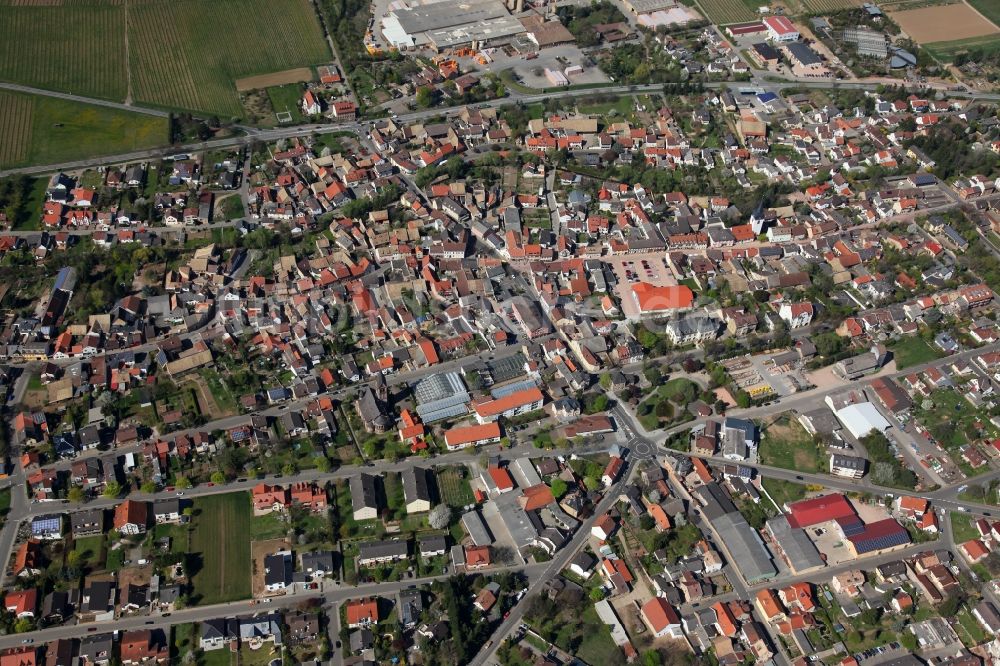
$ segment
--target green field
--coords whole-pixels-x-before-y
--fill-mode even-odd
[[[0,24],[0,80],[121,101],[130,94],[136,103],[212,113],[225,117],[239,116],[243,111],[234,82],[241,78],[329,62],[330,53],[310,0],[175,0],[119,0],[115,2],[76,0],[72,3],[30,4],[16,0],[2,0],[4,19]]]
[[[168,119],[43,96],[0,91],[0,167],[22,166],[28,164],[49,164],[111,154],[125,153],[169,144]]]
[[[1000,33],[951,41],[936,42],[920,45],[938,61],[948,62],[952,60],[957,53],[964,51],[975,50],[985,53],[994,53],[1000,51]]]
[[[837,11],[859,7],[861,3],[859,0],[801,0],[806,9],[813,13],[819,13]]]
[[[763,478],[762,482],[762,486],[773,499],[779,508],[789,503],[804,499],[806,493],[806,489],[804,485],[772,478]]]
[[[943,356],[920,337],[911,337],[904,339],[890,347],[898,370],[902,370],[909,367],[929,362]]]
[[[73,550],[80,553],[80,565],[86,569],[92,571],[104,568],[104,562],[102,558],[105,538],[102,534],[88,537],[74,538],[73,543]]]
[[[250,531],[252,511],[247,492],[237,492],[199,498],[194,501],[195,518],[190,543],[191,555],[201,560],[196,564],[192,583],[194,591],[193,599],[199,606],[241,599],[249,598],[251,593],[250,552]]]
[[[106,99],[123,100],[127,93],[127,76],[125,52],[125,6],[116,2],[31,3],[14,0],[1,0],[3,19],[0,23],[0,80]]]
[[[698,0],[697,5],[712,22],[722,25],[752,21],[758,18],[757,9],[761,3],[751,0]]]
[[[441,495],[441,499],[451,506],[457,508],[465,506],[474,502],[474,497],[468,479],[468,473],[463,477],[461,473],[462,468],[454,467],[446,467],[436,471],[436,481]]]
[[[785,415],[763,429],[759,450],[762,464],[810,473],[824,471],[827,466],[825,446],[816,443],[813,438],[798,422]]]
[[[979,12],[996,25],[1000,27],[1000,3],[997,3],[996,0],[967,0],[968,4],[975,8]]]
[[[266,92],[273,108],[276,113],[287,112],[291,114],[291,123],[298,123],[303,121],[301,102],[303,94],[303,86],[300,84],[288,84],[286,85],[269,87]]]
[[[951,516],[952,530],[954,541],[959,544],[975,539],[979,538],[979,532],[973,525],[972,519],[968,514],[952,512]]]

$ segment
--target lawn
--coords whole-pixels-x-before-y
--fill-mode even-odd
[[[303,93],[303,86],[300,84],[289,84],[280,86],[274,86],[267,89],[267,93],[273,109],[276,113],[285,112],[289,112],[292,118],[292,123],[298,123],[302,122],[303,118],[301,110],[301,100]]]
[[[468,479],[468,470],[464,467],[451,466],[436,470],[436,481],[443,501],[453,507],[458,508],[474,503],[474,497]]]
[[[228,649],[221,649],[209,651],[199,651],[198,662],[199,666],[231,666],[234,662],[234,657]]]
[[[951,515],[953,537],[955,542],[960,544],[975,539],[979,538],[979,531],[974,527],[972,517],[964,513],[953,512]]]
[[[890,347],[898,370],[932,361],[942,356],[921,337],[908,337],[898,342]]]
[[[805,486],[791,482],[765,477],[762,480],[763,487],[772,498],[778,504],[779,508],[789,503],[804,499],[806,492]]]
[[[963,633],[970,640],[966,641],[966,646],[970,648],[981,644],[989,638],[978,622],[970,613],[967,607],[957,614],[956,618],[961,631],[958,632],[961,638]]]
[[[285,537],[288,531],[288,526],[279,513],[274,512],[260,516],[253,516],[251,519],[250,530],[251,540],[258,541],[280,538]]]
[[[237,401],[228,387],[215,368],[206,368],[199,371],[206,384],[217,406],[222,410],[229,413],[237,413]],[[240,201],[239,195],[230,198]]]
[[[798,422],[787,415],[782,415],[763,430],[759,451],[762,464],[810,473],[816,473],[826,469],[825,446],[816,443],[813,438]]]
[[[200,559],[191,569],[194,573],[192,581],[194,592],[193,597],[197,604],[206,605],[247,598],[251,595],[250,554],[250,540],[252,511],[247,492],[237,492],[204,497],[194,500],[195,515],[190,547],[191,557]]]
[[[614,115],[623,116],[629,113],[633,110],[633,99],[630,95],[625,95],[612,100],[604,101],[592,101],[584,100],[578,104],[578,111],[583,114],[606,116],[613,113]]]
[[[13,152],[8,148],[0,148],[0,166],[50,164],[111,154],[125,153],[169,144],[168,118],[164,118],[42,96],[26,95],[9,92],[0,92],[0,146],[10,141],[18,146]]]
[[[80,566],[91,571],[101,569],[104,567],[103,553],[105,537],[102,534],[88,537],[74,538],[74,551],[80,552]]]
[[[170,553],[184,553],[188,552],[188,547],[189,535],[187,527],[183,525],[165,523],[154,526],[154,539],[157,540],[167,537],[171,538],[170,547]]]

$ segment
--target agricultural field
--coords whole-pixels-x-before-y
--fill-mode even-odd
[[[121,101],[127,96],[127,84],[125,26],[125,4],[92,0],[69,3],[57,2],[26,2],[22,0],[0,0],[0,11],[4,15],[0,25],[0,80],[88,96]]]
[[[251,558],[250,545],[252,510],[247,492],[236,492],[198,498],[194,502],[193,530],[190,541],[190,552],[196,563],[192,568],[193,597],[198,605],[206,605],[241,599],[250,598],[251,578],[249,571]]]
[[[752,0],[699,0],[698,5],[702,12],[714,23],[722,25],[752,21],[758,17],[757,9],[761,4]]]
[[[4,92],[0,92],[0,167],[22,164],[28,160],[32,134],[32,121],[33,99],[28,96]]]
[[[101,155],[123,153],[169,144],[168,119],[43,96],[0,91],[0,168],[33,164],[46,164],[87,158]]]
[[[858,7],[862,4],[860,0],[800,0],[809,13],[818,13],[831,12],[854,8]]]
[[[966,0],[970,5],[996,25],[1000,27],[1000,3],[997,3],[996,0]]]
[[[953,60],[956,54],[965,51],[975,50],[984,54],[989,54],[1000,52],[1000,34],[991,34],[978,37],[949,41],[930,43],[921,46],[933,57],[942,62],[949,62]]]
[[[242,107],[234,83],[240,78],[328,62],[330,55],[311,4],[306,0],[220,0],[210,3],[191,0],[172,2],[155,0],[136,4],[130,10],[130,43],[135,45],[130,57],[135,100],[164,106],[207,111],[226,116],[239,116]]]
[[[194,0],[123,0],[115,3],[81,0],[68,4],[29,4],[21,0],[2,0],[5,21],[0,26],[0,80],[121,101],[130,97],[137,103],[237,117],[243,112],[236,81],[244,78],[279,73],[285,82],[291,75],[302,78],[302,69],[330,61],[330,54],[310,0],[220,0],[210,3]],[[68,38],[68,29],[75,35],[87,35],[86,39]]]
[[[1000,30],[964,2],[948,5],[940,5],[890,12],[891,17],[908,36],[921,45],[937,42],[950,42],[998,34]]]

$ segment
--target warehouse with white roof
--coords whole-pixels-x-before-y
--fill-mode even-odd
[[[843,425],[856,439],[860,439],[874,431],[883,433],[892,426],[871,402],[860,402],[848,405],[834,412],[837,418]]]

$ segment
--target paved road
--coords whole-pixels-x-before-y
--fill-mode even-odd
[[[488,642],[470,662],[468,666],[483,666],[491,661],[502,640],[520,624],[529,606],[531,600],[540,594],[545,582],[552,579],[568,566],[570,561],[586,543],[594,522],[618,501],[621,487],[635,468],[624,470],[619,482],[610,487],[590,518],[582,522],[577,532],[567,545],[559,551],[551,561],[542,565],[535,565],[545,567],[536,580],[530,585],[527,594],[509,612],[508,617],[493,631],[493,640]]]
[[[191,152],[245,146],[256,140],[269,142],[303,136],[347,131],[363,136],[373,120],[361,123],[348,123],[337,125],[311,125],[265,130],[242,128],[246,135],[220,139],[56,164],[38,165],[0,171],[0,176],[18,173],[33,175],[95,167],[101,165],[143,161],[181,152]],[[517,103],[528,104],[549,99],[603,95],[639,94],[663,91],[663,84],[630,86],[610,85],[604,87],[539,93],[523,93],[512,91],[508,97],[475,105],[479,108],[497,108]],[[752,82],[745,86],[770,92],[778,92],[787,88],[844,89],[871,90],[871,84],[855,82],[803,81],[768,82]],[[400,122],[412,122],[459,113],[467,104],[454,107],[437,108],[397,115]],[[1000,95],[957,92],[950,92],[951,97],[990,100],[1000,100]],[[709,89],[744,87],[735,82],[706,82],[704,88]],[[136,106],[126,109],[137,110]]]
[[[4,82],[0,82],[0,89],[50,97],[71,101],[106,107],[130,112],[166,118],[170,115],[167,111],[95,98],[37,88]]]
[[[188,608],[170,613],[121,617],[113,621],[84,623],[62,626],[31,632],[29,636],[38,644],[62,638],[81,637],[93,633],[139,629],[148,625],[159,628],[222,617],[246,616],[251,614],[293,607],[309,599],[321,599],[325,605],[336,605],[353,598],[375,595],[390,598],[411,585],[445,579],[449,576],[433,576],[424,578],[390,582],[373,583],[354,586],[325,581],[323,591],[306,590],[283,596],[273,597],[270,603],[255,603],[249,600]],[[523,572],[532,586],[540,578],[547,564],[532,564],[513,567],[492,567],[491,572],[513,570]],[[0,636],[0,650],[20,645],[25,635]]]

